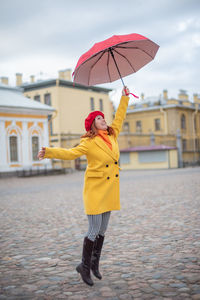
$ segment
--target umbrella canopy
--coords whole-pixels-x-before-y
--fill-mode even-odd
[[[141,35],[133,33],[135,34],[123,35],[115,35],[105,40],[95,44],[91,49],[82,55],[79,59],[73,74],[74,78],[74,82],[88,86],[110,82],[112,82],[118,79],[126,76],[136,72],[149,62],[153,60],[158,50],[159,46],[155,43],[149,39]]]

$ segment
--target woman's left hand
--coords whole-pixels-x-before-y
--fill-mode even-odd
[[[41,147],[43,148],[39,151],[37,156],[39,160],[40,160],[44,159],[45,151],[45,147]]]
[[[128,87],[125,86],[122,91],[122,96],[129,96],[130,92],[128,88]]]

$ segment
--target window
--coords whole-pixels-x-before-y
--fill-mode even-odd
[[[49,129],[49,134],[52,135],[53,135],[53,128],[52,119],[51,121],[52,116],[50,115],[48,115],[48,119]]]
[[[120,164],[129,164],[130,162],[130,153],[128,152],[121,152],[120,155]]]
[[[51,95],[52,94],[48,93],[44,95],[44,103],[50,106],[51,106]]]
[[[182,142],[182,151],[186,151],[187,147],[187,143],[186,139],[183,139]]]
[[[140,163],[146,163],[159,162],[163,162],[167,161],[167,151],[145,151],[143,152],[143,151],[138,153],[138,159]]]
[[[155,119],[155,131],[159,131],[160,129],[160,119]]]
[[[197,139],[196,137],[195,142],[195,149],[196,151],[200,151],[200,139]]]
[[[17,140],[17,136],[11,136],[9,137],[10,151],[10,161],[13,162],[17,162],[18,160],[18,153]]]
[[[34,100],[40,102],[40,95],[36,95],[35,97],[34,95]]]
[[[101,99],[99,99],[99,103],[100,111],[103,111],[103,100]]]
[[[38,160],[37,156],[39,149],[39,138],[37,136],[33,136],[32,139],[32,159],[33,161],[37,161]]]
[[[196,132],[197,128],[197,119],[195,114],[194,119],[194,129]]]
[[[124,130],[125,132],[129,132],[129,123],[128,122],[124,122]]]
[[[181,117],[181,129],[186,129],[186,119],[184,114],[182,114]]]
[[[92,110],[96,109],[94,107],[94,98],[92,96],[90,99],[90,106],[91,110]]]
[[[141,133],[142,131],[142,125],[141,121],[136,121],[136,131],[137,133]]]

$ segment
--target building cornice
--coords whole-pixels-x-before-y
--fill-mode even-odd
[[[2,113],[9,114],[20,114],[22,115],[27,114],[31,116],[32,115],[44,115],[42,116],[52,115],[55,110],[55,109],[48,110],[48,109],[43,110],[41,109],[32,108],[14,107],[4,106],[0,106],[0,114],[4,114]]]
[[[57,86],[71,88],[77,89],[90,91],[90,90],[94,92],[104,93],[108,94],[112,89],[105,88],[93,86],[87,87],[89,86],[85,86],[75,83],[75,84],[71,81],[69,81],[61,79],[52,79],[50,80],[38,81],[38,82],[26,84],[21,85],[21,86],[24,90],[24,92],[33,91],[31,90],[36,90],[49,87]]]

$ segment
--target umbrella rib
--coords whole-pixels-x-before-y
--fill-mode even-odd
[[[107,66],[108,73],[110,81],[111,83],[111,79],[109,67],[109,60],[110,58],[109,51],[106,53],[108,53]]]
[[[137,49],[141,51],[142,51],[153,59],[155,58],[152,56],[144,50],[139,48],[140,47],[127,47],[119,46],[115,48],[132,49]],[[114,51],[116,49],[114,48],[113,48]]]
[[[102,57],[104,55],[105,51],[104,50],[100,56],[99,56],[97,60],[91,67],[89,71],[88,81],[88,85],[89,87],[90,76],[91,72],[94,67]]]
[[[120,53],[115,49],[112,50],[124,58],[129,64],[133,70],[135,73],[136,71],[129,60],[122,54]]]

